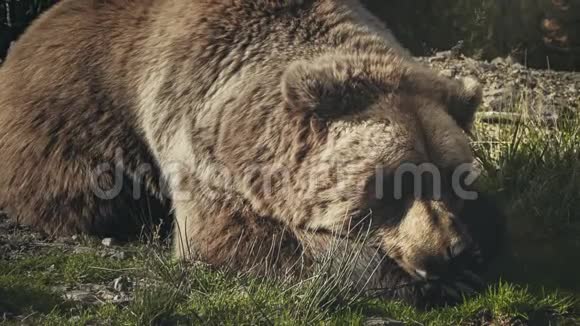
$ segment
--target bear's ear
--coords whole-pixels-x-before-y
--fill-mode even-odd
[[[311,63],[300,61],[291,64],[283,75],[281,84],[283,97],[289,107],[295,110],[310,111],[322,118],[337,118],[357,111],[367,106],[372,97],[369,78],[365,78],[363,71],[358,71],[338,62],[321,62]]]
[[[482,101],[483,92],[482,87],[478,81],[471,77],[467,77],[457,82],[459,84],[455,91],[451,92],[450,97],[450,102],[448,108],[448,113],[456,122],[461,128],[467,131],[470,131],[477,111]]]
[[[468,132],[470,131],[477,110],[482,100],[482,88],[479,82],[475,79],[471,77],[466,77],[462,79],[450,79],[439,75],[429,68],[417,65],[412,65],[405,73],[402,77],[400,84],[400,90],[413,96],[425,96],[430,98],[441,104],[446,108],[447,112],[461,128]]]

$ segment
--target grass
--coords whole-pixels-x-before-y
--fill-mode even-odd
[[[563,290],[565,292],[580,294],[580,118],[575,116],[564,119],[557,125],[548,126],[540,122],[524,117],[519,123],[498,128],[481,128],[473,143],[483,168],[482,187],[494,191],[502,202],[508,217],[508,230],[510,235],[509,248],[499,264],[498,274],[510,281],[525,284],[542,285]],[[517,112],[528,112],[527,108],[517,108]]]
[[[354,296],[344,291],[344,286],[324,273],[300,283],[263,280],[213,269],[201,264],[183,264],[170,260],[170,250],[157,244],[135,244],[122,249],[129,253],[126,259],[102,256],[97,249],[64,254],[57,248],[48,248],[9,262],[0,260],[0,310],[27,317],[23,323],[51,325],[107,324],[116,325],[169,325],[212,324],[235,325],[275,324],[362,325],[369,317],[391,319],[414,325],[472,325],[487,324],[574,325],[580,323],[579,306],[575,299],[580,293],[580,138],[580,119],[574,117],[556,126],[545,126],[540,122],[529,119],[500,127],[478,123],[473,142],[483,172],[479,182],[482,187],[494,192],[509,215],[508,226],[511,241],[505,253],[492,268],[489,277],[495,280],[485,292],[457,306],[424,311],[419,311],[401,303]],[[62,298],[62,287],[73,287],[82,283],[108,283],[121,275],[137,281],[133,300],[122,304],[107,303],[94,305],[73,303]],[[87,242],[86,247],[94,248],[99,246]]]
[[[158,249],[143,249],[143,255],[125,263],[125,266],[139,267],[130,272],[133,277],[147,279],[147,284],[136,289],[134,301],[126,305],[105,304],[101,305],[72,304],[65,301],[49,287],[64,284],[74,285],[80,277],[91,276],[84,281],[112,280],[116,275],[109,272],[96,270],[91,267],[105,262],[111,265],[119,264],[116,260],[99,258],[90,254],[74,254],[63,262],[64,267],[53,271],[53,277],[46,279],[46,272],[39,269],[27,273],[25,277],[14,275],[0,276],[1,297],[9,298],[8,309],[17,309],[31,324],[58,325],[106,324],[122,325],[203,324],[248,325],[252,324],[277,325],[316,324],[361,324],[370,316],[391,318],[408,323],[417,324],[442,325],[476,323],[482,320],[510,323],[516,320],[542,320],[569,317],[574,303],[571,298],[552,293],[534,294],[530,289],[503,282],[492,285],[486,292],[458,306],[428,311],[418,311],[401,303],[362,298],[332,297],[336,288],[330,288],[327,295],[321,295],[321,279],[315,279],[296,285],[275,283],[214,270],[202,265],[187,266],[168,262],[167,257],[158,256]],[[66,280],[57,276],[64,276],[68,268],[73,277]],[[0,301],[0,307],[6,308],[5,302]],[[84,264],[92,259],[94,264]],[[70,266],[76,266],[73,272]]]

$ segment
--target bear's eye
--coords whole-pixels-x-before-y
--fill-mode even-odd
[[[382,222],[387,223],[398,223],[401,219],[412,200],[413,194],[413,188],[411,180],[405,178],[397,180],[394,175],[388,175],[380,178],[372,178],[369,184],[369,207],[374,213],[372,215],[381,217]]]

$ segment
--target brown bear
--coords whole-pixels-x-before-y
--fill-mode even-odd
[[[175,256],[260,274],[304,276],[330,257],[336,273],[344,263],[352,267],[349,278],[358,289],[381,289],[383,295],[416,303],[448,300],[474,284],[471,271],[494,252],[499,211],[483,199],[469,200],[456,194],[453,175],[474,161],[467,135],[481,97],[481,88],[472,80],[448,80],[415,63],[384,26],[354,0],[63,0],[38,19],[13,47],[0,71],[0,207],[12,218],[56,236],[80,233],[124,238],[173,214]],[[436,173],[407,174],[399,173],[402,166],[430,166]]]

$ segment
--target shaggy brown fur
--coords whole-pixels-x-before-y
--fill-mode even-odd
[[[468,130],[481,97],[480,87],[473,80],[449,81],[414,63],[386,29],[355,0],[64,0],[42,16],[14,46],[0,72],[0,205],[14,218],[52,234],[86,233],[124,237],[140,226],[139,219],[163,216],[170,204],[175,216],[175,255],[184,258],[200,258],[212,264],[279,274],[313,266],[333,248],[345,251],[354,243],[353,234],[365,233],[367,240],[355,259],[353,277],[369,288],[395,287],[409,281],[444,274],[456,255],[476,253],[472,229],[458,218],[465,204],[446,190],[441,200],[426,195],[389,198],[390,177],[402,163],[430,163],[446,173],[473,160],[464,130]],[[448,295],[436,290],[426,292],[422,286],[412,286],[388,293],[411,300]]]

